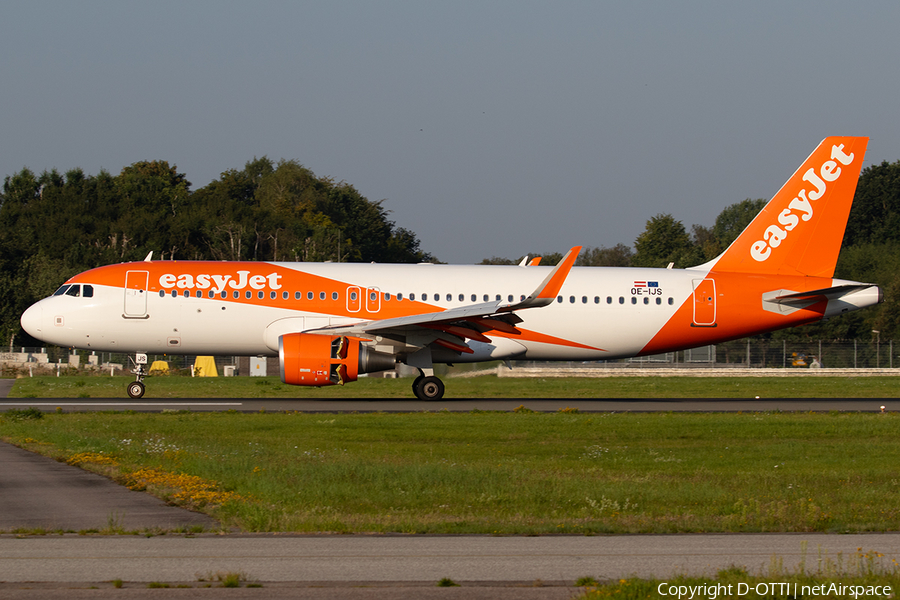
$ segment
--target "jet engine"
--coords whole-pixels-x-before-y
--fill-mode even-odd
[[[285,384],[319,387],[356,381],[359,374],[381,371],[394,368],[395,360],[393,355],[372,350],[361,343],[362,339],[345,336],[333,336],[304,333],[292,333],[279,336],[279,355],[281,378]]]

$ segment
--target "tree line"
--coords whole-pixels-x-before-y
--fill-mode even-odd
[[[794,341],[815,340],[845,341],[849,340],[900,339],[900,162],[885,162],[867,167],[862,171],[849,217],[835,274],[836,278],[878,284],[885,293],[884,302],[876,307],[854,312],[816,324],[766,334],[763,338]],[[698,265],[713,259],[726,249],[768,202],[764,199],[746,199],[726,207],[711,226],[693,225],[690,231],[670,214],[658,214],[647,221],[645,228],[637,237],[632,248],[623,244],[612,247],[588,247],[580,254],[576,266],[665,267],[671,262],[678,268]],[[563,257],[561,252],[536,252],[529,256],[542,256],[542,264],[555,264]],[[481,264],[517,264],[521,259],[494,257],[483,260]]]
[[[0,199],[0,343],[35,344],[20,330],[18,318],[27,306],[53,292],[66,279],[89,268],[117,262],[141,260],[152,250],[158,259],[371,262],[435,262],[435,257],[421,249],[416,233],[395,225],[380,201],[370,201],[348,183],[318,176],[294,160],[273,161],[265,157],[248,161],[242,170],[229,170],[205,187],[192,191],[190,181],[165,161],[136,162],[114,176],[105,171],[93,177],[76,168],[60,175],[55,169],[38,175],[26,168],[5,178]],[[862,171],[834,277],[879,284],[885,292],[885,303],[822,323],[768,334],[773,339],[807,340],[900,339],[900,161],[869,166]],[[700,264],[716,257],[730,244],[767,202],[747,199],[726,207],[711,226],[695,225],[689,231],[668,213],[651,217],[633,245],[587,247],[578,258],[577,266],[664,267],[671,262],[678,268]],[[543,264],[554,264],[562,258],[561,252],[531,253],[543,257]],[[492,257],[481,264],[515,264],[522,260]]]
[[[247,162],[243,169],[226,171],[208,185],[194,191],[184,175],[165,161],[136,162],[115,175],[103,171],[94,177],[77,168],[61,174],[54,169],[38,175],[26,168],[5,178],[0,199],[0,344],[31,345],[37,343],[19,330],[19,316],[30,304],[52,293],[66,278],[99,265],[144,259],[152,250],[156,259],[372,262],[430,262],[435,258],[421,249],[415,233],[394,224],[380,201],[370,201],[348,183],[318,176],[295,161],[283,160],[276,163],[265,157]]]

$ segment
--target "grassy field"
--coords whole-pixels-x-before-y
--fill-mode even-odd
[[[104,473],[136,489],[146,489],[174,503],[208,512],[225,525],[247,531],[491,533],[509,534],[818,531],[844,532],[900,530],[900,506],[894,500],[900,487],[900,444],[896,444],[900,414],[617,414],[537,413],[303,414],[172,413],[154,414],[47,414],[26,410],[6,413],[0,421],[2,439]]]
[[[850,397],[892,398],[900,395],[900,377],[774,377],[762,378],[740,377],[704,378],[625,377],[596,379],[578,378],[499,378],[492,375],[470,378],[446,378],[446,398],[718,398],[807,398]],[[411,379],[364,378],[354,383],[317,389],[285,385],[277,378],[236,377],[202,378],[163,376],[146,379],[146,398],[412,398]],[[17,379],[9,398],[123,398],[130,377],[84,376],[55,377],[46,376]]]

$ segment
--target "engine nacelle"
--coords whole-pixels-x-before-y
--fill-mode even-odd
[[[394,368],[395,362],[393,355],[375,351],[362,344],[361,339],[345,336],[333,336],[304,333],[292,333],[279,336],[279,356],[282,382],[293,385],[312,386],[340,385],[357,380],[359,374],[380,371]]]

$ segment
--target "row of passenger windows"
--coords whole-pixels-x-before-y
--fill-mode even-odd
[[[404,299],[404,293],[398,293],[394,296],[387,292],[383,294],[384,301],[389,301],[395,298],[399,301]],[[369,301],[374,302],[378,300],[378,292],[369,291]],[[327,292],[322,291],[318,293],[318,300],[327,300],[328,296]],[[306,293],[306,300],[312,300],[316,299],[316,293],[310,291]],[[275,291],[269,291],[269,298],[273,300],[278,299],[279,293]],[[244,299],[252,299],[255,293],[251,291],[244,291]],[[350,301],[357,301],[358,295],[356,291],[350,291]],[[283,291],[280,295],[282,300],[288,300],[291,292]],[[265,299],[267,293],[259,291],[255,294],[257,299]],[[231,296],[235,299],[241,299],[241,291],[233,291]],[[339,300],[339,292],[331,292],[330,296],[333,301]],[[436,293],[431,296],[435,302],[441,302],[441,294]],[[581,304],[589,304],[589,296],[580,296]],[[301,300],[304,294],[298,291],[293,294],[295,300]],[[568,296],[569,304],[575,304],[579,300],[574,296]],[[593,304],[601,304],[601,296],[593,296]],[[614,304],[614,299],[611,295],[605,298],[606,304]],[[218,293],[219,298],[226,299],[230,296],[224,291]],[[444,299],[448,302],[453,302],[453,294],[446,294]],[[465,302],[467,297],[463,294],[458,294],[458,302]],[[490,294],[485,294],[481,297],[483,302],[490,302]],[[217,291],[208,291],[208,297],[214,299],[217,295]],[[651,297],[643,297],[643,304],[647,305],[651,304]],[[429,294],[425,293],[420,296],[423,302],[429,301]],[[191,297],[191,291],[185,290],[182,294],[185,299]],[[411,301],[415,301],[417,297],[415,293],[410,293],[407,298]],[[626,304],[626,298],[622,296],[617,299],[618,304]],[[657,296],[654,300],[656,305],[662,305],[663,299]],[[195,298],[203,298],[203,292],[199,290],[195,292]],[[633,296],[629,299],[631,304],[638,304],[638,298]],[[475,294],[471,294],[470,301],[477,302],[479,297]],[[179,292],[172,290],[169,294],[174,298],[179,296]],[[511,302],[515,301],[515,296],[511,294],[507,296],[507,301]],[[164,298],[167,294],[166,290],[159,290],[159,296]],[[495,294],[494,301],[502,301],[502,295]],[[564,303],[564,296],[557,296],[557,303]],[[669,305],[674,305],[674,299],[670,297],[666,300]],[[64,285],[55,295],[65,294]],[[525,300],[525,295],[519,295],[519,301]],[[89,288],[92,286],[83,286]]]

